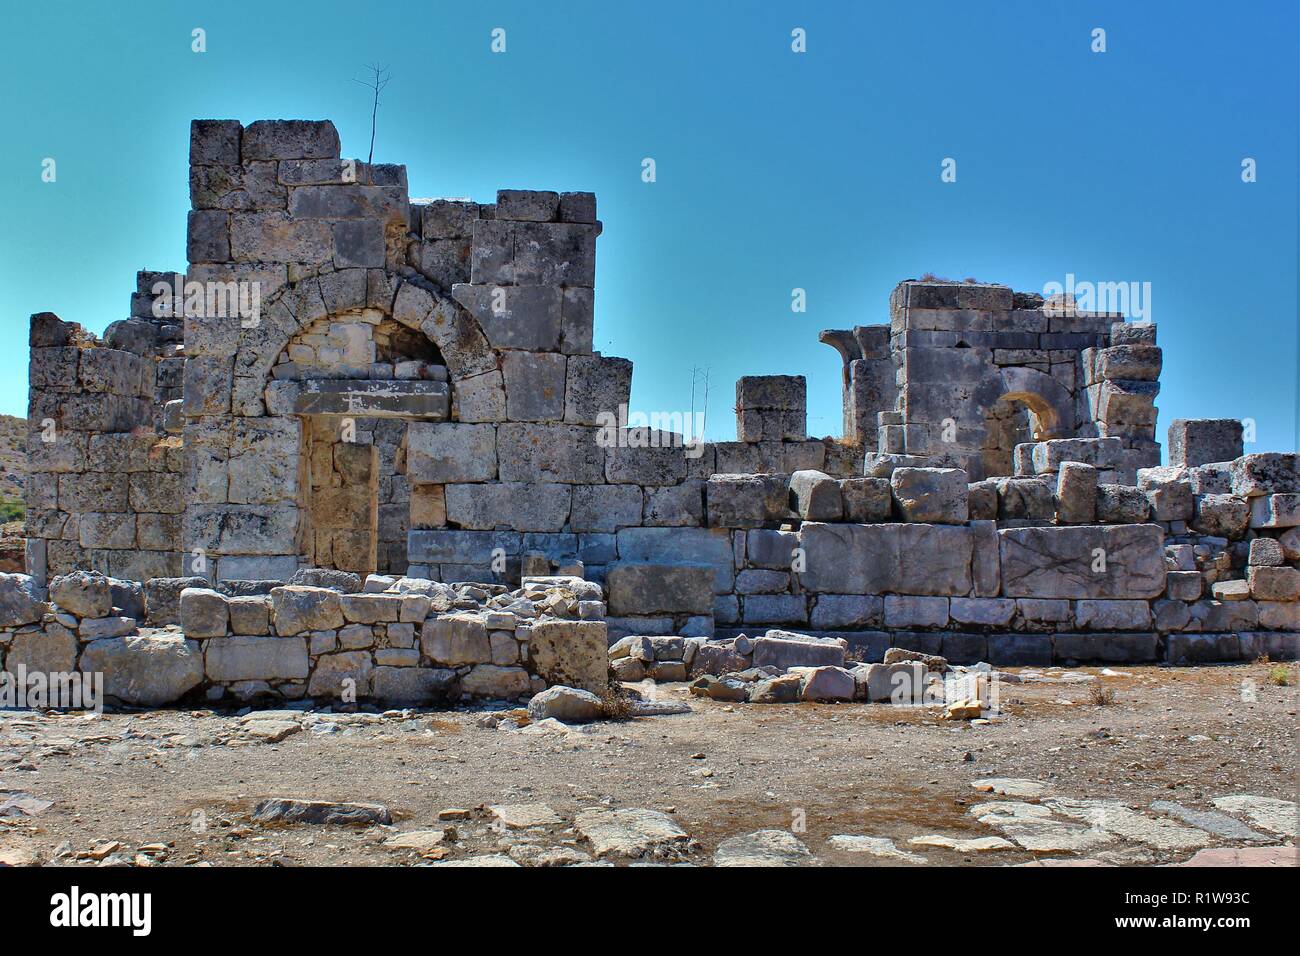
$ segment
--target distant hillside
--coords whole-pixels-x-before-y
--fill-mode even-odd
[[[27,424],[25,419],[0,414],[0,521],[9,520],[13,515],[12,508],[6,506],[11,502],[21,503],[27,471],[26,440]]]

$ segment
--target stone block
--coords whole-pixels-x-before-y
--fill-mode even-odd
[[[1096,468],[1091,465],[1077,462],[1062,462],[1057,478],[1056,501],[1057,520],[1064,524],[1091,524],[1095,519],[1098,482]]]
[[[596,426],[606,421],[619,421],[620,406],[626,406],[629,400],[633,366],[627,359],[597,355],[575,355],[568,358],[563,417],[566,422]]]
[[[0,573],[0,627],[7,628],[16,627],[40,621],[46,611],[46,606],[40,595],[40,590],[35,579],[30,575],[18,573]]]
[[[1144,630],[1151,627],[1151,612],[1149,602],[1138,600],[1079,600],[1075,608],[1075,624],[1081,629],[1100,631],[1131,631]]]
[[[471,665],[490,662],[492,657],[490,640],[483,617],[473,614],[451,614],[428,619],[423,624],[421,631],[421,648],[423,655],[438,665],[453,666]]]
[[[777,630],[772,630],[762,637],[754,638],[752,642],[752,667],[774,667],[782,671],[794,667],[845,666],[847,642],[839,638],[818,638]]]
[[[97,618],[107,616],[112,607],[112,582],[108,577],[96,571],[83,571],[79,570],[52,578],[49,585],[49,600],[63,610],[82,618]]]
[[[273,588],[270,592],[272,607],[272,618],[276,633],[283,637],[321,630],[334,630],[344,625],[344,619],[339,592],[329,588],[290,585]]]
[[[936,524],[964,524],[968,519],[968,476],[964,470],[947,468],[921,468],[902,467],[895,469],[891,477],[891,489],[894,500],[904,521]]]
[[[790,591],[791,576],[789,572],[759,569],[748,569],[737,572],[735,588],[738,594],[764,594],[785,593]]]
[[[1249,498],[1265,495],[1300,493],[1300,468],[1297,463],[1297,453],[1263,453],[1242,456],[1233,461],[1230,467],[1233,494]]]
[[[447,699],[455,680],[455,670],[401,666],[377,666],[370,672],[371,695],[374,699],[398,705],[420,705]]]
[[[804,523],[800,537],[807,564],[799,579],[804,590],[842,594],[880,594],[890,592],[932,596],[969,595],[972,585],[972,559],[975,534],[969,527],[921,524],[837,525]]]
[[[1032,598],[1155,598],[1165,590],[1165,576],[1162,529],[1157,525],[1118,525],[1065,527],[1017,528],[999,530],[1002,588],[1004,596]]]
[[[306,641],[300,638],[249,636],[216,637],[206,642],[205,655],[205,672],[208,679],[214,681],[278,680],[305,680],[310,672]]]
[[[1195,511],[1188,525],[1194,530],[1202,534],[1234,540],[1243,536],[1247,529],[1250,516],[1250,507],[1248,499],[1235,495],[1196,495],[1195,500]]]
[[[1060,664],[1088,662],[1105,663],[1142,663],[1157,660],[1159,641],[1156,633],[1115,634],[1058,633],[1052,637],[1054,662]]]
[[[725,530],[696,528],[625,528],[617,532],[617,548],[620,559],[629,562],[672,564],[706,564],[714,569],[714,594],[725,594],[733,591],[734,577],[734,554],[731,534]]]
[[[339,138],[333,123],[329,121],[283,120],[262,120],[253,122],[243,129],[241,145],[241,162],[246,163],[258,160],[326,159],[338,159],[340,150]]]
[[[1251,596],[1258,601],[1300,601],[1300,570],[1289,567],[1251,567],[1248,571],[1248,579]]]
[[[742,623],[747,624],[775,624],[806,625],[808,621],[807,597],[801,594],[753,594],[744,596],[742,603]]]
[[[241,124],[234,120],[196,120],[191,121],[190,134],[189,159],[190,165],[238,165],[241,160],[240,142],[242,130]]]
[[[1194,601],[1200,598],[1203,587],[1203,578],[1199,571],[1171,571],[1166,573],[1166,596],[1170,598],[1185,601]]]
[[[560,198],[557,192],[546,191],[502,189],[498,190],[494,216],[498,220],[509,220],[539,222],[552,222],[558,218]]]
[[[550,482],[572,484],[600,484],[604,482],[605,450],[598,444],[596,430],[583,426],[560,424],[549,425],[518,423],[505,423],[498,428],[497,441],[501,480],[513,482]]]
[[[800,698],[806,701],[850,701],[855,698],[855,676],[841,667],[824,666],[812,668],[802,673],[802,684]]]
[[[1300,526],[1300,493],[1260,495],[1249,499],[1251,510],[1249,524],[1250,528],[1290,528]]]
[[[349,694],[358,697],[369,697],[371,692],[370,678],[373,665],[370,653],[362,650],[356,650],[324,654],[318,657],[307,687],[307,695],[319,698],[345,698]]]
[[[1186,521],[1192,517],[1194,510],[1194,497],[1191,483],[1185,478],[1185,469],[1171,468],[1140,469],[1138,476],[1138,487],[1145,492],[1151,507],[1151,517],[1158,521]]]
[[[1097,490],[1096,517],[1098,522],[1106,524],[1134,524],[1147,521],[1150,513],[1150,503],[1145,493],[1139,488],[1118,484],[1100,483]]]
[[[806,406],[806,379],[802,376],[771,375],[767,376],[745,376],[738,379],[736,385],[736,406],[742,409],[803,410]]]
[[[883,598],[875,595],[845,595],[823,594],[818,596],[810,614],[810,626],[816,630],[855,629],[879,627],[883,621]]]
[[[645,488],[643,522],[646,526],[659,527],[699,527],[705,523],[705,480],[689,479],[679,485],[651,487]]]
[[[446,516],[449,521],[463,529],[491,530],[498,527],[527,532],[557,532],[563,529],[570,516],[571,485],[532,483],[495,483],[491,484],[449,484],[445,486]]]
[[[506,351],[501,360],[506,396],[507,416],[514,421],[558,421],[565,418],[566,356],[556,353],[544,353],[517,351]]]
[[[1044,478],[998,478],[996,482],[999,499],[997,518],[1005,520],[1012,519],[1049,520],[1054,517],[1056,505],[1054,483]]]
[[[477,424],[413,422],[408,426],[407,474],[412,482],[433,485],[455,482],[490,482],[497,477],[497,445],[495,428],[488,424]]]
[[[607,623],[599,621],[577,621],[543,620],[534,623],[530,632],[529,656],[534,672],[550,685],[560,684],[597,693],[607,686],[608,654]]]
[[[886,628],[936,628],[946,626],[949,620],[949,603],[947,598],[889,594],[884,597],[884,619]]]
[[[950,601],[949,614],[953,621],[960,624],[969,624],[996,627],[1007,627],[1015,615],[1017,607],[1015,600],[1007,598],[975,598],[953,597]]]
[[[177,634],[151,632],[92,641],[83,651],[79,666],[83,673],[103,675],[105,695],[132,706],[158,707],[176,702],[203,681],[204,665],[199,643]]]
[[[788,571],[792,569],[796,549],[800,547],[800,536],[797,532],[766,529],[758,529],[747,532],[744,536],[746,561],[754,567]]]
[[[1226,462],[1239,458],[1243,453],[1243,425],[1238,419],[1175,419],[1168,429],[1168,451],[1170,465],[1192,467],[1214,462]]]
[[[839,483],[843,508],[843,519],[848,522],[863,523],[884,522],[890,519],[892,508],[892,499],[890,483],[887,478],[842,478]]]
[[[460,688],[462,692],[477,697],[511,700],[531,695],[532,687],[528,672],[521,667],[504,667],[492,664],[481,664],[476,666],[461,678]]]
[[[628,483],[646,486],[675,485],[685,478],[688,465],[697,450],[685,444],[683,436],[677,433],[644,428],[631,428],[619,430],[610,424],[599,429],[596,434],[597,440],[606,452],[605,477],[610,483]]]
[[[561,193],[559,199],[559,218],[561,222],[584,223],[596,223],[596,198],[594,193],[588,192],[574,191]]]
[[[617,562],[608,566],[606,579],[609,595],[609,612],[614,615],[693,614],[707,614],[712,612],[715,571],[711,565]]]
[[[629,485],[577,485],[573,487],[570,526],[573,532],[612,532],[622,528],[641,524],[643,499],[641,488]]]
[[[792,473],[789,480],[789,505],[802,519],[816,521],[838,521],[843,515],[843,502],[838,481],[821,472],[813,470],[802,470]]]
[[[782,475],[741,475],[719,474],[708,478],[706,489],[706,509],[708,526],[715,528],[758,528],[784,520],[789,514],[789,498],[787,478]]]

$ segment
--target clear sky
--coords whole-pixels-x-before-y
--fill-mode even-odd
[[[709,2],[480,2],[362,3],[10,2],[0,40],[4,119],[0,135],[0,412],[25,415],[27,315],[47,309],[98,332],[126,314],[137,268],[184,268],[188,129],[191,118],[332,118],[347,156],[365,156],[370,132],[364,65],[380,59],[393,74],[380,109],[375,161],[406,163],[412,194],[493,200],[498,187],[595,190],[605,228],[597,254],[596,348],[634,360],[633,407],[648,411],[688,410],[692,366],[711,369],[709,438],[734,438],[734,380],[742,374],[801,373],[809,378],[809,431],[837,435],[841,423],[838,355],[817,341],[817,330],[887,321],[887,296],[897,281],[929,272],[1038,290],[1073,273],[1079,280],[1147,282],[1164,352],[1159,438],[1174,417],[1243,417],[1257,421],[1258,450],[1294,450],[1297,430],[1297,4],[1292,0],[1257,2]],[[191,29],[206,30],[207,53],[191,53]],[[791,289],[806,289],[807,312],[791,312]],[[792,52],[792,29],[806,29],[807,53]],[[506,53],[490,52],[494,27],[506,30]],[[57,160],[57,182],[40,181],[45,157]],[[957,160],[957,182],[941,182],[943,159]],[[643,158],[656,160],[657,182],[641,181]],[[1257,183],[1242,183],[1241,163],[1256,160]],[[1105,29],[1106,52],[1091,52],[1096,27]]]

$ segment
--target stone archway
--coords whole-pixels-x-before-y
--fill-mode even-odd
[[[968,459],[972,478],[1006,476],[1012,473],[1014,444],[1073,436],[1075,429],[1075,398],[1059,381],[1038,370],[1022,367],[1001,368],[986,378],[975,392],[974,401],[983,416],[983,438],[980,446]]]

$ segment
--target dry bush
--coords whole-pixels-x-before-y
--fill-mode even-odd
[[[1114,689],[1104,684],[1099,680],[1090,684],[1088,688],[1088,695],[1090,703],[1096,706],[1104,706],[1114,704],[1117,698]]]

